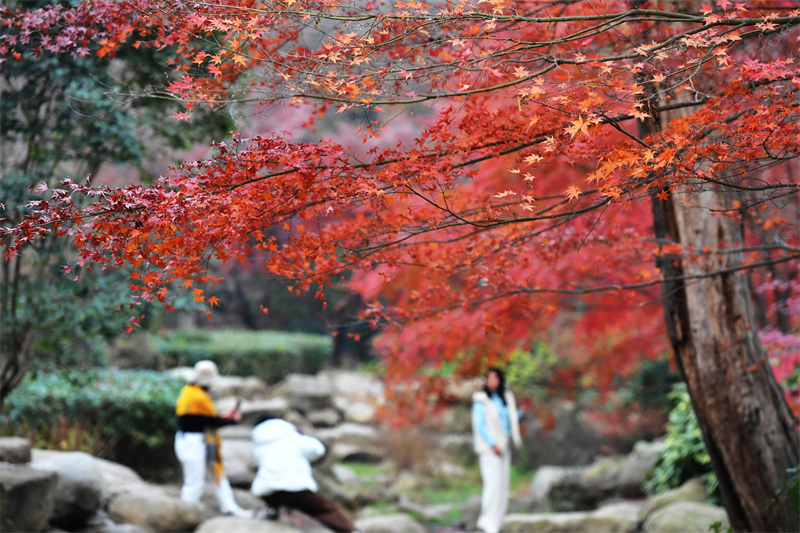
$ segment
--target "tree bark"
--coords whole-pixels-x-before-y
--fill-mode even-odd
[[[797,502],[782,501],[779,513],[768,508],[768,503],[788,477],[787,469],[797,466],[800,461],[800,441],[793,416],[775,379],[757,335],[745,273],[725,271],[739,263],[735,255],[717,257],[706,263],[691,262],[679,263],[674,257],[662,258],[660,267],[667,281],[662,287],[668,331],[677,362],[688,388],[693,405],[732,526],[738,531],[788,531],[797,513]],[[727,247],[739,242],[738,227],[727,218],[710,212],[723,204],[717,191],[690,192],[685,188],[654,207],[657,236],[697,249]],[[675,280],[682,276],[707,275],[716,271],[721,273],[689,281]]]

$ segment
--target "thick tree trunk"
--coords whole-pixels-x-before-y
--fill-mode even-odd
[[[681,262],[675,257],[662,257],[659,266],[667,280],[662,287],[668,331],[678,365],[688,388],[732,526],[739,531],[789,531],[796,519],[798,502],[782,501],[777,513],[767,505],[788,477],[787,470],[800,464],[800,441],[793,417],[772,372],[758,338],[747,281],[743,272],[731,269],[741,262],[735,255],[713,256],[709,262]],[[739,243],[738,227],[726,217],[711,211],[724,205],[716,191],[689,192],[685,190],[675,192],[667,203],[653,199],[656,236],[696,249],[729,248]],[[675,279],[690,276],[702,276],[696,279]]]

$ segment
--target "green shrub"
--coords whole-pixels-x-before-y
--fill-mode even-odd
[[[294,332],[225,330],[215,331],[189,330],[177,330],[153,335],[151,339],[155,348],[163,354],[168,366],[193,366],[198,360],[209,359],[217,364],[222,374],[260,377],[268,383],[275,383],[291,372],[315,373],[323,369],[332,356],[333,341],[330,336]]]
[[[69,370],[57,372],[29,374],[9,396],[0,417],[3,427],[30,438],[37,447],[60,449],[79,449],[132,467],[148,478],[157,479],[176,477],[177,460],[172,449],[176,429],[175,402],[182,386],[181,380],[151,371],[94,369],[86,371]]]
[[[664,447],[658,456],[652,468],[648,473],[644,487],[647,492],[655,494],[678,487],[693,477],[701,476],[711,501],[719,501],[716,478],[712,469],[710,459],[702,439],[702,434],[693,411],[689,395],[684,384],[676,385],[669,397],[675,404],[670,413]]]

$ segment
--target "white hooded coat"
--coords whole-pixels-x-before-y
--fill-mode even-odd
[[[257,496],[265,496],[277,491],[299,492],[304,490],[317,491],[318,487],[312,476],[311,463],[325,454],[325,447],[319,440],[299,433],[294,425],[281,419],[270,419],[256,426],[252,431],[253,452],[259,467],[250,491]]]

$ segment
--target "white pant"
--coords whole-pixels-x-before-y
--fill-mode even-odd
[[[481,512],[476,526],[485,533],[499,533],[508,507],[511,457],[510,451],[506,451],[500,457],[493,452],[479,454],[479,463],[483,485],[481,501]]]
[[[179,431],[176,435],[175,442],[175,453],[182,466],[184,482],[181,492],[181,499],[188,502],[199,502],[205,488],[207,470],[206,465],[206,455],[207,451],[204,434],[197,432],[184,433]],[[214,485],[214,490],[220,509],[224,513],[230,513],[235,515],[250,516],[249,512],[239,507],[235,500],[230,484],[223,472],[218,483]]]

